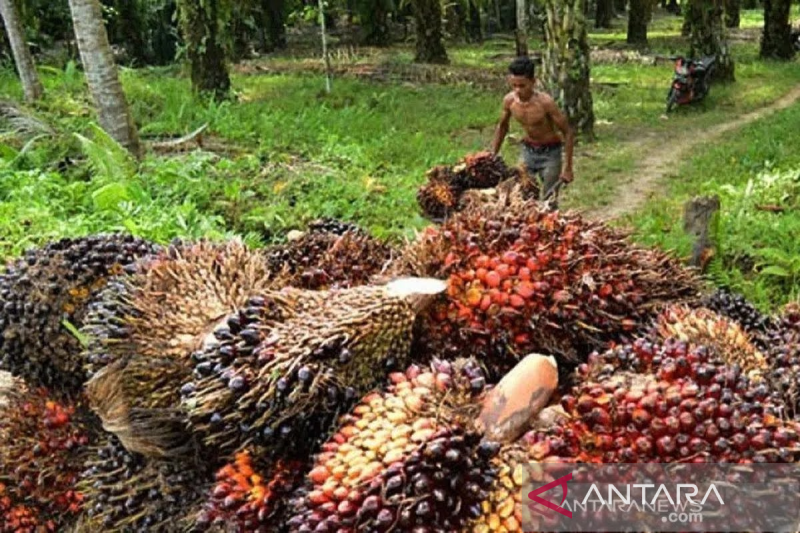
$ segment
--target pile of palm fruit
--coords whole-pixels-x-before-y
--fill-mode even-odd
[[[469,154],[454,165],[436,165],[426,172],[426,181],[417,191],[417,202],[424,216],[434,221],[440,221],[452,214],[466,208],[487,193],[491,194],[495,188],[507,189],[518,185],[518,193],[527,199],[539,197],[538,183],[518,168],[508,167],[500,157],[486,151]]]
[[[0,532],[385,532],[523,532],[522,503],[532,464],[555,461],[595,463],[666,462],[796,462],[800,453],[800,306],[789,306],[775,316],[765,316],[736,293],[708,290],[700,277],[667,254],[633,245],[622,232],[572,213],[553,211],[517,192],[464,203],[402,247],[380,241],[353,224],[327,219],[315,221],[283,244],[253,250],[240,242],[176,241],[161,246],[118,234],[71,239],[34,249],[0,273],[0,362],[15,378],[0,404]],[[447,173],[461,187],[493,187],[507,175],[498,160],[478,153]]]

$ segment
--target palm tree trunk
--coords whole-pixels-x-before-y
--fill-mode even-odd
[[[789,59],[793,58],[794,52],[793,45],[791,39],[791,26],[789,21],[791,6],[791,0],[765,0],[764,18],[765,22],[762,35],[760,54],[762,58]]]
[[[211,94],[217,99],[225,99],[230,88],[230,79],[226,59],[226,53],[222,36],[227,21],[225,16],[228,12],[227,6],[222,5],[226,0],[179,0],[179,6],[181,30],[187,46],[187,55],[190,63],[192,86],[196,91]]]
[[[630,4],[627,31],[627,43],[640,46],[647,46],[647,31],[649,14],[647,4],[651,0],[630,0]]]
[[[614,6],[613,0],[597,0],[595,16],[595,28],[605,28],[607,29],[612,27],[611,21],[613,16]]]
[[[690,0],[687,14],[691,30],[690,43],[691,41],[690,57],[697,58],[708,55],[716,56],[716,65],[713,77],[714,81],[730,82],[735,81],[735,66],[731,55],[726,33],[722,18],[723,12],[723,0]]]
[[[528,56],[528,46],[527,29],[528,25],[527,8],[527,4],[526,0],[516,0],[516,56]]]
[[[32,56],[25,40],[23,28],[13,0],[0,0],[0,9],[15,62],[21,81],[26,102],[32,102],[40,98],[43,93],[43,88],[39,79]]]
[[[445,64],[450,62],[443,43],[442,32],[442,15],[441,4],[439,0],[412,0],[416,29],[416,52],[415,61],[423,63],[434,63]]]
[[[583,134],[585,138],[590,140],[594,138],[593,128],[594,122],[593,103],[590,88],[590,53],[585,14],[586,0],[546,0],[545,5],[547,17],[546,32],[546,48],[543,58],[545,75],[544,80],[549,90],[564,111],[575,131]]]
[[[98,112],[99,123],[108,134],[137,157],[142,154],[137,130],[129,109],[113,58],[102,16],[101,6],[98,0],[69,0],[76,40],[91,94]]]
[[[740,16],[741,0],[725,0],[725,24],[727,28],[739,28],[740,24]]]

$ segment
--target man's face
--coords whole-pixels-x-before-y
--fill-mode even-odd
[[[511,87],[519,99],[523,100],[527,100],[533,95],[534,85],[534,79],[523,76],[509,75],[508,80]]]

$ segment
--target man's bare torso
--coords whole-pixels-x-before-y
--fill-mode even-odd
[[[561,141],[555,125],[548,115],[545,105],[550,96],[542,93],[535,93],[528,101],[521,101],[515,93],[511,92],[505,96],[504,103],[510,111],[512,116],[520,123],[526,134],[526,141],[538,144],[544,144]]]

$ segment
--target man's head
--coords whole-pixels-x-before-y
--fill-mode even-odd
[[[526,56],[522,56],[514,59],[509,67],[509,72],[508,81],[514,91],[519,98],[523,100],[527,100],[532,96],[535,85],[534,64],[532,60]]]

